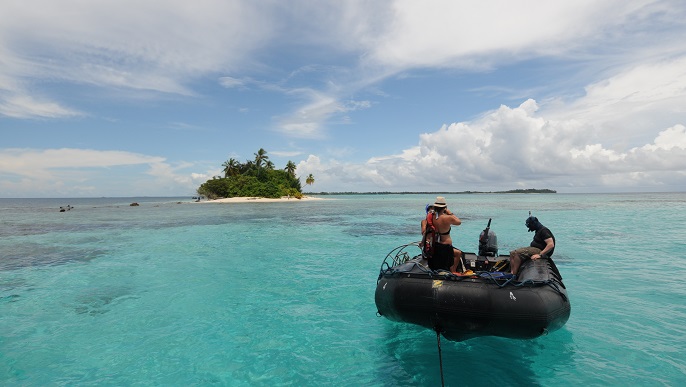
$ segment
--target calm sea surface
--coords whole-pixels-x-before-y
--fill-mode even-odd
[[[164,386],[416,386],[441,385],[435,333],[375,316],[374,291],[381,261],[397,245],[420,240],[419,224],[431,195],[366,195],[362,196],[329,196],[326,200],[231,204],[195,204],[187,198],[0,199],[0,386],[113,385]],[[529,210],[556,234],[557,244],[554,258],[564,278],[573,308],[567,326],[544,337],[527,341],[482,337],[459,343],[441,340],[445,382],[451,386],[608,386],[686,386],[686,193],[652,194],[447,195],[449,208],[464,220],[462,226],[453,229],[454,244],[467,252],[477,250],[479,233],[491,217],[502,253],[531,242],[524,223]],[[59,206],[76,207],[60,214]]]

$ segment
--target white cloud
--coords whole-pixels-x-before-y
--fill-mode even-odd
[[[217,80],[226,90],[253,87],[290,98],[292,110],[274,116],[278,130],[287,136],[317,140],[328,138],[327,126],[355,121],[349,113],[374,107],[375,102],[359,96],[389,79],[417,69],[449,68],[472,71],[489,71],[521,61],[552,57],[570,59],[584,69],[569,74],[573,88],[560,97],[553,89],[537,101],[529,100],[516,107],[502,106],[471,121],[457,122],[420,136],[415,146],[392,155],[373,157],[361,165],[338,160],[359,150],[346,148],[333,159],[312,156],[298,165],[298,173],[314,173],[317,187],[330,190],[445,189],[509,188],[513,185],[569,187],[618,186],[622,183],[684,186],[684,118],[686,114],[686,42],[683,38],[684,7],[677,1],[628,0],[557,2],[536,0],[523,4],[507,0],[418,2],[410,0],[383,2],[353,1],[320,3],[201,0],[191,3],[179,0],[160,1],[104,0],[95,2],[38,0],[29,2],[7,1],[0,4],[0,115],[15,118],[59,118],[91,115],[71,107],[64,97],[79,86],[96,87],[100,94],[125,92],[131,101],[141,91],[196,96],[193,81]],[[136,175],[155,179],[146,190],[155,186],[186,188],[217,172],[183,173],[190,167],[161,158],[129,152],[80,149],[0,149],[2,192],[18,186],[16,195],[36,189],[93,192],[100,168],[112,172],[137,166]],[[147,184],[142,177],[135,184]]]
[[[344,10],[340,22],[332,22],[330,32],[319,35],[316,39],[331,39],[341,51],[352,50],[360,55],[361,60],[341,77],[347,81],[336,82],[336,87],[323,87],[314,98],[281,121],[281,131],[290,135],[316,138],[341,110],[343,96],[364,90],[386,79],[414,69],[450,68],[471,71],[491,71],[498,67],[534,58],[556,57],[588,62],[597,68],[614,68],[620,63],[634,63],[649,56],[654,59],[671,55],[677,42],[665,47],[662,43],[642,41],[647,29],[653,34],[656,27],[645,19],[663,17],[661,36],[672,42],[677,41],[682,29],[670,29],[673,24],[679,25],[678,16],[672,18],[664,15],[681,15],[679,7],[670,3],[641,0],[626,1],[614,0],[601,2],[590,0],[571,2],[530,1],[525,4],[504,0],[491,0],[478,2],[458,1],[417,2],[412,0],[398,0],[387,4],[389,8],[379,7],[366,9],[367,3],[348,2],[341,6]],[[672,72],[682,70],[685,66],[674,63]],[[343,43],[342,40],[358,42],[356,47]],[[589,89],[589,100],[594,99],[594,90]],[[594,50],[602,50],[605,56],[593,54]],[[615,45],[624,48],[624,52],[613,49]],[[626,47],[636,46],[629,55]],[[668,80],[669,72],[663,72],[664,79]],[[678,92],[680,85],[674,85],[673,90]]]
[[[28,149],[6,149],[0,150],[0,162],[3,166],[3,172],[26,176],[32,176],[38,171],[44,172],[50,170],[67,168],[102,167],[109,167],[123,165],[163,163],[165,159],[160,157],[147,156],[124,151],[101,151],[95,150],[62,148],[64,149],[46,149],[42,150]]]
[[[274,18],[267,11],[279,11],[251,3],[238,1],[203,0],[192,3],[178,0],[144,2],[129,0],[86,2],[78,0],[65,0],[58,3],[46,0],[29,2],[3,2],[0,6],[0,51],[1,55],[0,78],[14,79],[15,85],[11,90],[23,94],[13,98],[24,100],[29,98],[29,83],[33,79],[47,79],[75,84],[91,84],[96,86],[137,90],[147,90],[188,95],[195,93],[186,86],[192,80],[206,74],[223,70],[240,68],[250,64],[253,50],[258,49],[271,33],[275,23],[263,22]],[[22,104],[2,103],[16,109],[5,108],[16,118],[39,114],[45,109],[27,108],[24,112],[18,111]],[[46,106],[60,103],[45,101]]]
[[[519,187],[546,187],[564,190],[620,190],[625,189],[686,190],[686,131],[684,124],[686,109],[686,57],[678,56],[656,62],[627,66],[605,80],[594,83],[586,88],[586,94],[568,103],[562,100],[547,100],[542,108],[532,99],[515,108],[504,106],[485,114],[477,120],[446,125],[435,132],[421,135],[417,146],[396,155],[371,158],[364,166],[318,161],[313,167],[308,159],[301,167],[322,174],[318,180],[321,190],[351,190],[350,184],[355,184],[362,190],[475,190],[507,189]],[[441,176],[441,179],[427,179],[426,176]]]
[[[338,101],[334,98],[318,94],[313,94],[309,104],[298,109],[298,111],[290,115],[279,120],[278,129],[282,132],[294,137],[313,138],[322,137],[321,128],[324,122],[332,115],[343,110]]]
[[[295,157],[300,155],[304,152],[300,151],[280,151],[276,150],[278,151],[270,151],[269,154],[272,155],[282,157]]]
[[[319,191],[344,191],[365,190],[369,191],[480,190],[495,190],[525,187],[550,188],[565,191],[596,189],[603,185],[608,190],[648,186],[668,188],[672,190],[686,189],[686,128],[680,124],[655,133],[652,143],[619,151],[609,149],[600,143],[587,143],[596,128],[578,121],[552,121],[538,115],[536,101],[530,100],[515,108],[503,106],[472,122],[456,123],[442,127],[438,131],[421,135],[418,146],[406,150],[398,155],[372,158],[364,164],[345,164],[337,161],[323,162],[319,157],[311,156],[297,167],[300,172],[315,174]]]
[[[186,173],[182,170],[193,168],[193,164],[185,163],[169,164],[164,157],[151,156],[123,151],[104,151],[84,149],[61,148],[63,149],[0,149],[0,196],[21,196],[25,197],[42,196],[118,196],[149,195],[172,196],[179,193],[192,193],[203,182],[211,177],[210,173],[202,174]]]
[[[675,125],[675,126],[660,132],[654,143],[643,147],[646,151],[654,151],[659,149],[670,150],[674,148],[686,149],[686,127],[683,125]]]
[[[263,74],[270,73],[270,65],[261,62],[268,53],[307,47],[313,52],[326,49],[325,57],[345,58],[346,66],[304,64],[300,69],[320,72],[320,86],[302,88],[254,81],[248,76],[224,76],[218,81],[226,88],[245,87],[250,84],[288,93],[301,100],[299,107],[276,118],[281,132],[296,137],[321,138],[327,123],[350,121],[343,113],[371,106],[369,101],[354,102],[348,97],[402,71],[417,68],[449,68],[488,69],[520,59],[581,53],[580,47],[592,47],[598,41],[609,38],[618,27],[641,37],[642,24],[645,15],[676,14],[669,3],[640,0],[581,1],[570,2],[530,1],[525,5],[507,0],[418,2],[410,0],[375,3],[364,1],[314,3],[307,1],[258,3],[247,1],[200,0],[192,4],[179,0],[160,1],[108,0],[95,2],[38,0],[30,2],[4,2],[0,7],[0,61],[0,78],[12,79],[17,83],[12,89],[19,95],[0,97],[0,114],[15,117],[54,117],[74,115],[73,109],[65,108],[57,96],[43,96],[37,103],[18,103],[38,99],[29,92],[28,82],[38,79],[90,85],[129,92],[142,91],[195,95],[190,82],[217,73],[240,74],[246,70]]]
[[[501,56],[546,55],[558,55],[575,49],[578,45],[598,37],[610,26],[623,23],[632,12],[651,1],[599,1],[587,0],[571,2],[529,1],[525,4],[504,0],[493,0],[476,2],[454,1],[417,2],[410,0],[393,1],[393,19],[375,39],[364,39],[370,46],[369,60],[393,68],[434,67],[489,68],[498,57],[484,57],[498,52]]]
[[[0,100],[0,115],[16,118],[33,118],[37,117],[46,118],[55,118],[81,116],[80,112],[66,108],[55,102],[38,100],[28,95],[16,91],[4,94],[13,94],[14,95]]]
[[[219,77],[219,81],[220,85],[226,88],[241,88],[245,86],[246,84],[251,82],[250,80],[242,79],[235,78],[227,76],[225,76],[220,78]]]
[[[587,86],[585,95],[569,103],[551,101],[542,113],[551,118],[562,120],[581,119],[592,124],[597,129],[592,136],[610,142],[605,146],[637,146],[652,139],[654,131],[646,128],[666,127],[683,122],[686,115],[686,55],[654,62],[634,65],[606,79]]]

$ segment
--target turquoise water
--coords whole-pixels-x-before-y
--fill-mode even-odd
[[[374,290],[381,260],[396,245],[419,240],[419,224],[430,195],[333,196],[321,201],[229,204],[195,204],[184,198],[64,199],[0,199],[0,386],[106,385],[225,386],[414,386],[441,385],[435,334],[431,331],[376,317]],[[523,222],[531,209],[557,238],[555,258],[569,292],[573,312],[565,327],[542,338],[525,341],[483,337],[460,343],[441,341],[446,386],[558,386],[587,385],[674,386],[686,385],[686,256],[686,193],[659,194],[448,195],[449,208],[464,220],[453,232],[454,244],[466,251],[477,250],[478,235],[491,217],[502,253],[531,241]],[[68,204],[76,208],[60,214],[57,209]]]

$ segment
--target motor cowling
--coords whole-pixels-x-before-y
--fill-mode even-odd
[[[490,230],[490,227],[481,232],[479,239],[478,256],[490,256],[494,257],[498,255],[498,248],[497,237],[494,231]]]

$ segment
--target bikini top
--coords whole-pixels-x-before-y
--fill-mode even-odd
[[[448,231],[444,233],[439,233],[439,235],[449,235],[451,231],[451,226]]]

